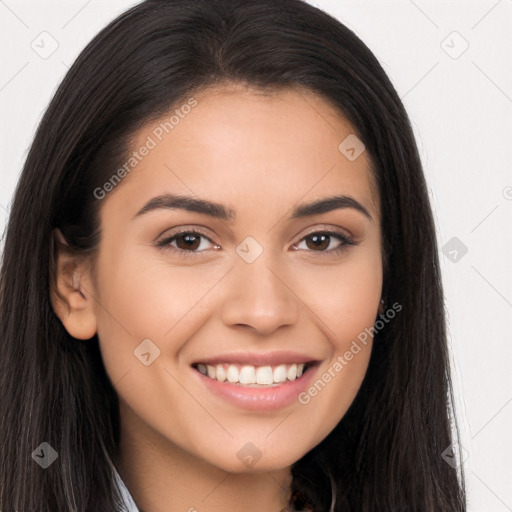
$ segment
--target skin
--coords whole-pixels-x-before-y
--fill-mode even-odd
[[[85,262],[75,267],[75,287],[71,281],[72,256],[60,250],[58,286],[64,300],[54,299],[54,308],[70,335],[83,340],[98,334],[104,365],[120,399],[121,443],[116,465],[139,507],[146,512],[173,510],[243,511],[281,511],[285,492],[291,481],[290,466],[325,438],[342,418],[355,397],[367,369],[372,343],[368,343],[306,406],[297,402],[276,411],[246,411],[211,394],[198,380],[190,364],[205,357],[239,351],[296,350],[321,361],[315,373],[319,378],[365,329],[374,325],[382,292],[381,238],[378,200],[366,153],[351,162],[337,149],[341,141],[354,132],[347,120],[324,100],[310,92],[287,89],[265,94],[233,84],[209,89],[194,95],[198,105],[174,127],[120,184],[101,201],[102,238],[93,275]],[[198,196],[235,208],[236,220],[228,221],[182,210],[160,209],[132,218],[151,199],[166,192]],[[290,211],[297,205],[337,194],[352,196],[370,212],[372,221],[351,207],[302,218],[290,219]],[[199,228],[206,236],[193,254],[180,255],[155,245],[175,228]],[[333,252],[341,243],[335,236],[318,250],[309,236],[329,228],[353,237],[358,244]],[[160,355],[147,367],[134,356],[134,350],[147,337],[160,349]],[[249,264],[234,250],[249,235],[263,248],[263,254]],[[257,464],[249,467],[236,454],[249,441],[263,454]],[[159,122],[144,126],[132,139],[132,150],[140,149]],[[175,239],[172,245],[177,251],[186,246]]]

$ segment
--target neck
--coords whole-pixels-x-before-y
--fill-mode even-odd
[[[167,512],[171,510],[187,512],[219,512],[234,511],[255,512],[263,510],[270,512],[281,512],[285,506],[291,482],[291,473],[289,468],[263,472],[229,473],[185,451],[146,426],[142,429],[140,419],[120,404],[123,409],[121,416],[121,436],[119,450],[113,459],[117,469],[138,507],[140,512]]]

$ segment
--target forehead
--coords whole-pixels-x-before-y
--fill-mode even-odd
[[[281,210],[284,202],[296,202],[303,198],[314,199],[334,192],[355,195],[371,211],[374,218],[378,217],[378,196],[370,167],[370,160],[364,150],[355,160],[346,152],[348,139],[350,147],[357,143],[353,128],[343,115],[322,98],[308,90],[300,89],[259,90],[233,84],[207,88],[181,100],[160,119],[147,124],[131,137],[129,154],[139,153],[137,163],[112,196],[112,202],[131,200],[139,205],[142,200],[167,192],[177,192],[213,198],[217,201],[233,204],[238,201],[248,206],[264,203],[270,207],[274,205]]]

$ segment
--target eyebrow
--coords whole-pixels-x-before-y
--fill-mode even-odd
[[[230,207],[204,199],[182,195],[165,194],[156,197],[148,201],[136,214],[133,218],[134,219],[146,213],[161,209],[177,209],[204,214],[216,218],[229,221],[235,220],[237,211]],[[345,209],[350,208],[360,212],[373,222],[373,218],[365,207],[355,199],[349,196],[341,195],[335,195],[297,206],[293,209],[291,217],[293,219],[321,214],[338,209]]]

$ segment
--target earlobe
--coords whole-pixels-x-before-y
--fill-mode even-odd
[[[54,311],[69,334],[75,338],[86,340],[91,338],[97,333],[97,324],[94,309],[93,289],[89,271],[86,260],[78,257],[71,251],[59,229],[55,229],[52,234],[54,245],[53,256],[54,270],[50,287],[51,301]]]

